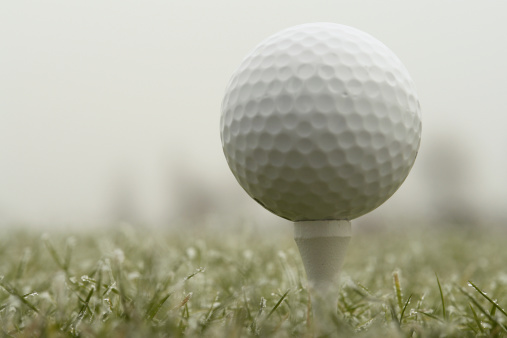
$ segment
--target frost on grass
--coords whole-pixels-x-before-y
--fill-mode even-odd
[[[304,270],[292,238],[246,234],[227,235],[204,231],[200,233],[152,232],[142,229],[126,228],[86,234],[59,234],[7,233],[0,237],[0,323],[3,336],[165,336],[193,336],[222,337],[271,336],[288,337],[318,334],[371,337],[438,336],[506,336],[507,280],[504,267],[507,257],[501,235],[486,237],[483,233],[440,232],[438,236],[424,231],[415,232],[402,240],[393,241],[391,234],[356,235],[356,245],[351,245],[345,263],[341,286],[336,288],[337,301],[330,299],[328,304],[329,320],[312,319],[310,299],[306,289]]]

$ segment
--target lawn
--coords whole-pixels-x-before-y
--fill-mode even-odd
[[[364,337],[507,336],[507,260],[506,231],[500,228],[456,226],[429,227],[409,223],[404,227],[361,229],[354,232],[340,282],[336,287],[337,303],[331,299],[325,315],[313,318],[302,265],[297,248],[287,231],[255,230],[238,222],[236,230],[226,231],[212,225],[180,226],[163,230],[139,228],[127,225],[102,229],[50,231],[0,229],[0,319],[1,335],[8,337],[58,336],[149,337],[196,336],[217,337],[270,336],[355,336]]]

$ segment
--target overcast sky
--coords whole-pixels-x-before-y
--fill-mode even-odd
[[[248,210],[275,218],[262,210],[242,192],[228,169],[221,148],[218,125],[222,95],[227,81],[245,54],[266,37],[286,27],[307,22],[326,21],[350,25],[369,33],[383,42],[398,55],[411,74],[417,86],[423,114],[423,136],[421,150],[413,171],[399,192],[377,212],[408,212],[423,216],[431,212],[440,192],[431,188],[432,178],[449,169],[446,162],[454,160],[451,172],[458,171],[455,183],[457,196],[486,213],[503,213],[507,199],[507,122],[505,101],[507,86],[506,1],[494,1],[269,1],[29,1],[17,1],[0,3],[0,224],[19,222],[34,224],[82,224],[107,221],[119,195],[127,190],[131,204],[146,222],[165,221],[181,200],[194,198],[202,192],[203,199],[226,196],[219,210]],[[187,189],[181,183],[190,178],[196,181]]]

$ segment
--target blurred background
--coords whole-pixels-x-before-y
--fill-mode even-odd
[[[245,55],[264,38],[286,27],[306,22],[327,21],[350,25],[369,33],[383,42],[398,55],[410,72],[417,86],[423,113],[423,137],[420,152],[414,168],[402,188],[383,206],[357,221],[370,224],[393,223],[488,225],[503,224],[507,219],[507,140],[504,98],[507,87],[507,46],[505,42],[507,1],[422,1],[417,3],[404,1],[256,1],[92,1],[4,1],[0,6],[0,226],[83,227],[127,223],[169,227],[182,222],[199,225],[204,220],[248,219],[262,224],[287,223],[261,208],[242,191],[228,168],[222,152],[219,131],[220,103],[229,77]]]

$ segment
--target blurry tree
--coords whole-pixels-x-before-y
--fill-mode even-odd
[[[428,149],[425,153],[425,161],[419,164],[423,166],[424,179],[430,198],[429,204],[434,217],[438,223],[444,223],[464,225],[471,225],[477,222],[479,215],[479,206],[473,197],[474,185],[473,187],[474,169],[474,163],[467,149],[463,146],[467,142],[462,142],[458,138],[447,135],[448,136],[435,139],[428,145]]]
[[[194,224],[200,224],[206,216],[216,210],[217,200],[220,196],[213,192],[209,182],[205,181],[201,173],[183,160],[176,163],[167,161],[165,168],[166,177],[163,183],[166,187],[165,197],[167,206],[165,213],[165,223],[170,223],[176,220],[183,220],[187,223]]]
[[[135,175],[125,169],[122,169],[117,171],[111,181],[111,198],[110,215],[112,222],[116,224],[122,222],[126,222],[132,224],[138,224],[141,220],[139,213],[138,206],[136,202],[136,191],[134,181]]]
[[[164,183],[167,188],[164,198],[167,206],[163,223],[170,224],[176,220],[185,221],[182,223],[198,226],[202,225],[212,218],[217,218],[224,222],[231,220],[261,218],[267,216],[276,220],[270,213],[261,208],[244,192],[224,164],[224,171],[217,171],[214,181],[207,179],[203,172],[206,168],[184,160],[174,162],[167,161],[166,171],[167,175]]]

